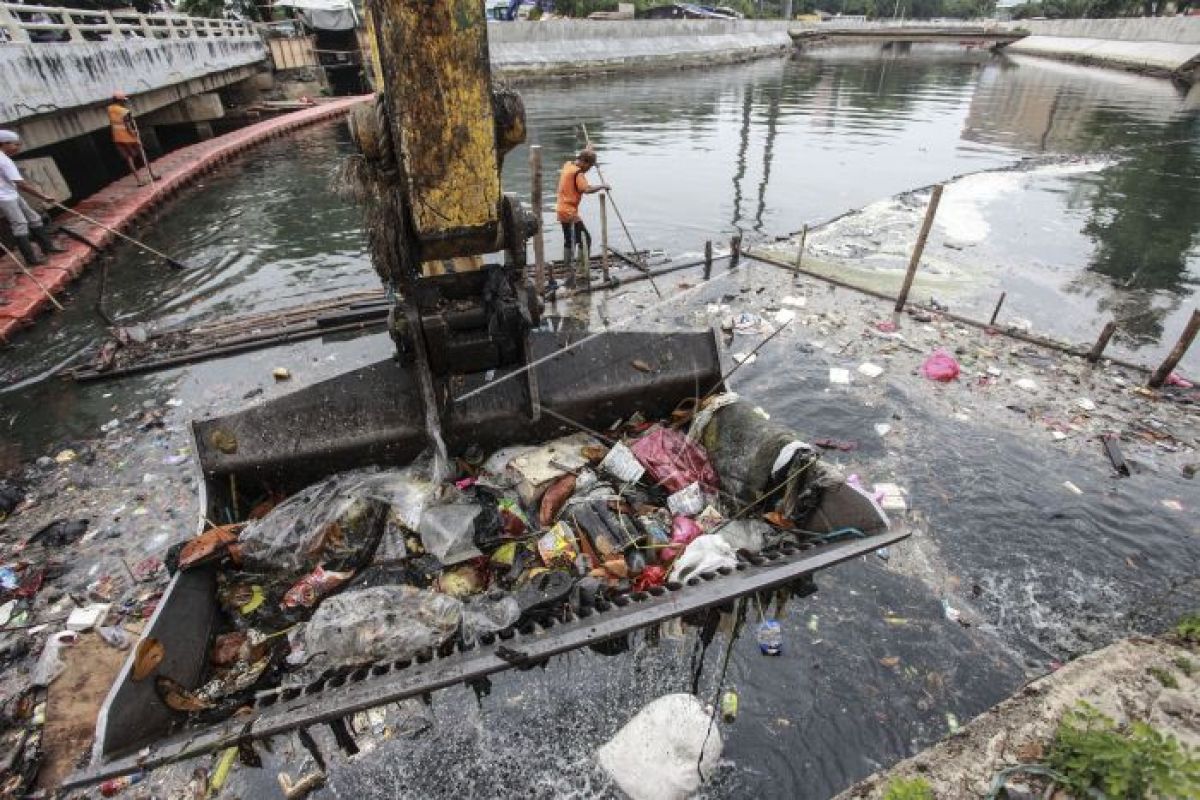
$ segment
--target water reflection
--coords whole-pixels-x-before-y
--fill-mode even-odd
[[[1087,269],[1111,279],[1106,297],[1097,300],[1099,310],[1112,314],[1127,335],[1149,343],[1161,338],[1165,316],[1179,308],[1185,294],[1190,294],[1197,278],[1193,269],[1200,224],[1200,116],[1178,118],[1143,132],[1156,145],[1136,148],[1100,175],[1090,200],[1091,212],[1083,231],[1095,244]],[[1093,124],[1109,136],[1136,126],[1127,113],[1098,112]],[[1153,306],[1155,291],[1170,292],[1169,306]]]

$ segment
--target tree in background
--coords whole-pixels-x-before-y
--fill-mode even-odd
[[[177,6],[177,10],[192,16],[215,18],[225,18],[228,14],[252,21],[263,21],[262,10],[251,0],[181,0]]]
[[[1034,17],[1043,17],[1051,19],[1086,18],[1106,18],[1136,16],[1158,16],[1164,12],[1166,4],[1165,0],[1040,0],[1040,2],[1030,2],[1014,8],[1012,13],[1013,19],[1022,19]],[[1176,13],[1184,14],[1191,5],[1191,0],[1180,0],[1175,5]]]

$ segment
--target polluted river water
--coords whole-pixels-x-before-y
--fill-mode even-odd
[[[804,225],[836,220],[811,234],[812,269],[838,270],[874,288],[893,289],[925,207],[919,188],[965,175],[949,184],[915,296],[986,318],[999,291],[1007,291],[1006,312],[1044,333],[1085,342],[1113,315],[1127,332],[1112,347],[1126,357],[1154,364],[1182,328],[1198,269],[1200,122],[1184,95],[1166,81],[932,47],[895,58],[853,50],[700,71],[532,84],[522,87],[532,135],[552,168],[583,143],[577,123],[584,122],[601,153],[601,165],[639,248],[686,254],[738,232],[764,246]],[[905,486],[916,536],[887,554],[844,565],[818,576],[819,593],[786,609],[783,657],[763,658],[748,634],[734,642],[725,681],[742,695],[739,720],[721,728],[725,759],[706,795],[821,798],[945,735],[1052,665],[1131,633],[1157,630],[1200,603],[1200,542],[1193,512],[1200,496],[1179,465],[1195,459],[1195,416],[1171,407],[1174,448],[1128,445],[1134,476],[1116,479],[1098,444],[1082,435],[1061,444],[1008,408],[1033,404],[1027,397],[978,402],[899,370],[905,349],[883,362],[875,342],[862,343],[853,320],[887,317],[885,306],[809,282],[798,288],[776,268],[744,261],[740,270],[638,320],[634,327],[702,326],[741,311],[769,316],[787,294],[805,298],[795,323],[734,375],[732,387],[805,436],[855,445],[825,455],[852,473]],[[77,386],[38,378],[103,331],[93,317],[95,276],[79,282],[67,313],[43,319],[4,353],[0,419],[4,468],[72,447],[77,460],[24,471],[40,503],[8,523],[22,537],[58,516],[88,517],[93,531],[60,587],[71,591],[155,554],[193,533],[196,511],[186,420],[226,412],[388,356],[391,344],[382,334],[270,350],[126,380]],[[365,723],[396,735],[371,737],[360,755],[332,759],[327,797],[606,797],[616,792],[590,754],[649,699],[691,686],[695,637],[651,647],[639,637],[620,658],[580,651],[538,670],[501,675],[481,702],[467,688],[439,692],[430,709],[393,708]],[[120,323],[200,321],[316,300],[375,286],[357,211],[328,188],[338,161],[351,151],[345,127],[329,124],[262,147],[212,175],[141,231],[148,242],[196,266],[178,275],[125,248],[112,251],[107,308]],[[558,304],[557,313],[617,319],[658,302],[645,285]],[[260,770],[238,768],[229,788],[244,797],[275,783],[275,771],[305,772],[305,751],[285,736]],[[830,387],[829,368],[856,365],[850,358],[897,366],[875,380]],[[984,354],[963,338],[961,358],[1012,373],[1039,358]],[[705,659],[700,690],[714,693],[727,640],[719,636]],[[1119,378],[1103,373],[1068,377],[1100,404]],[[528,180],[524,147],[505,162],[506,187],[524,193]],[[699,283],[694,271],[658,279],[668,296]],[[186,781],[190,765],[151,776],[149,783]],[[762,337],[738,335],[728,352],[748,351]],[[598,233],[595,204],[585,200],[585,220]],[[315,732],[328,757],[338,749],[326,733]],[[294,380],[276,384],[274,366],[287,366]]]

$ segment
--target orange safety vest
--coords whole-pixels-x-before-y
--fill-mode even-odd
[[[114,103],[106,107],[112,132],[113,142],[120,144],[136,144],[138,140],[136,136],[127,129],[125,119],[131,112],[124,106],[118,103]]]
[[[583,194],[590,186],[578,165],[571,161],[564,164],[560,176],[557,192],[556,212],[558,221],[562,223],[572,222],[579,219],[579,207]]]

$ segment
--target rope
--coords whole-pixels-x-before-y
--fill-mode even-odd
[[[725,649],[722,666],[719,675],[712,702],[712,710],[705,736],[698,755],[696,767],[699,778],[703,783],[704,777],[701,768],[705,749],[712,732],[719,709],[721,694],[724,688],[732,652],[744,622],[745,610],[744,598],[739,598],[735,603],[735,622]]]

